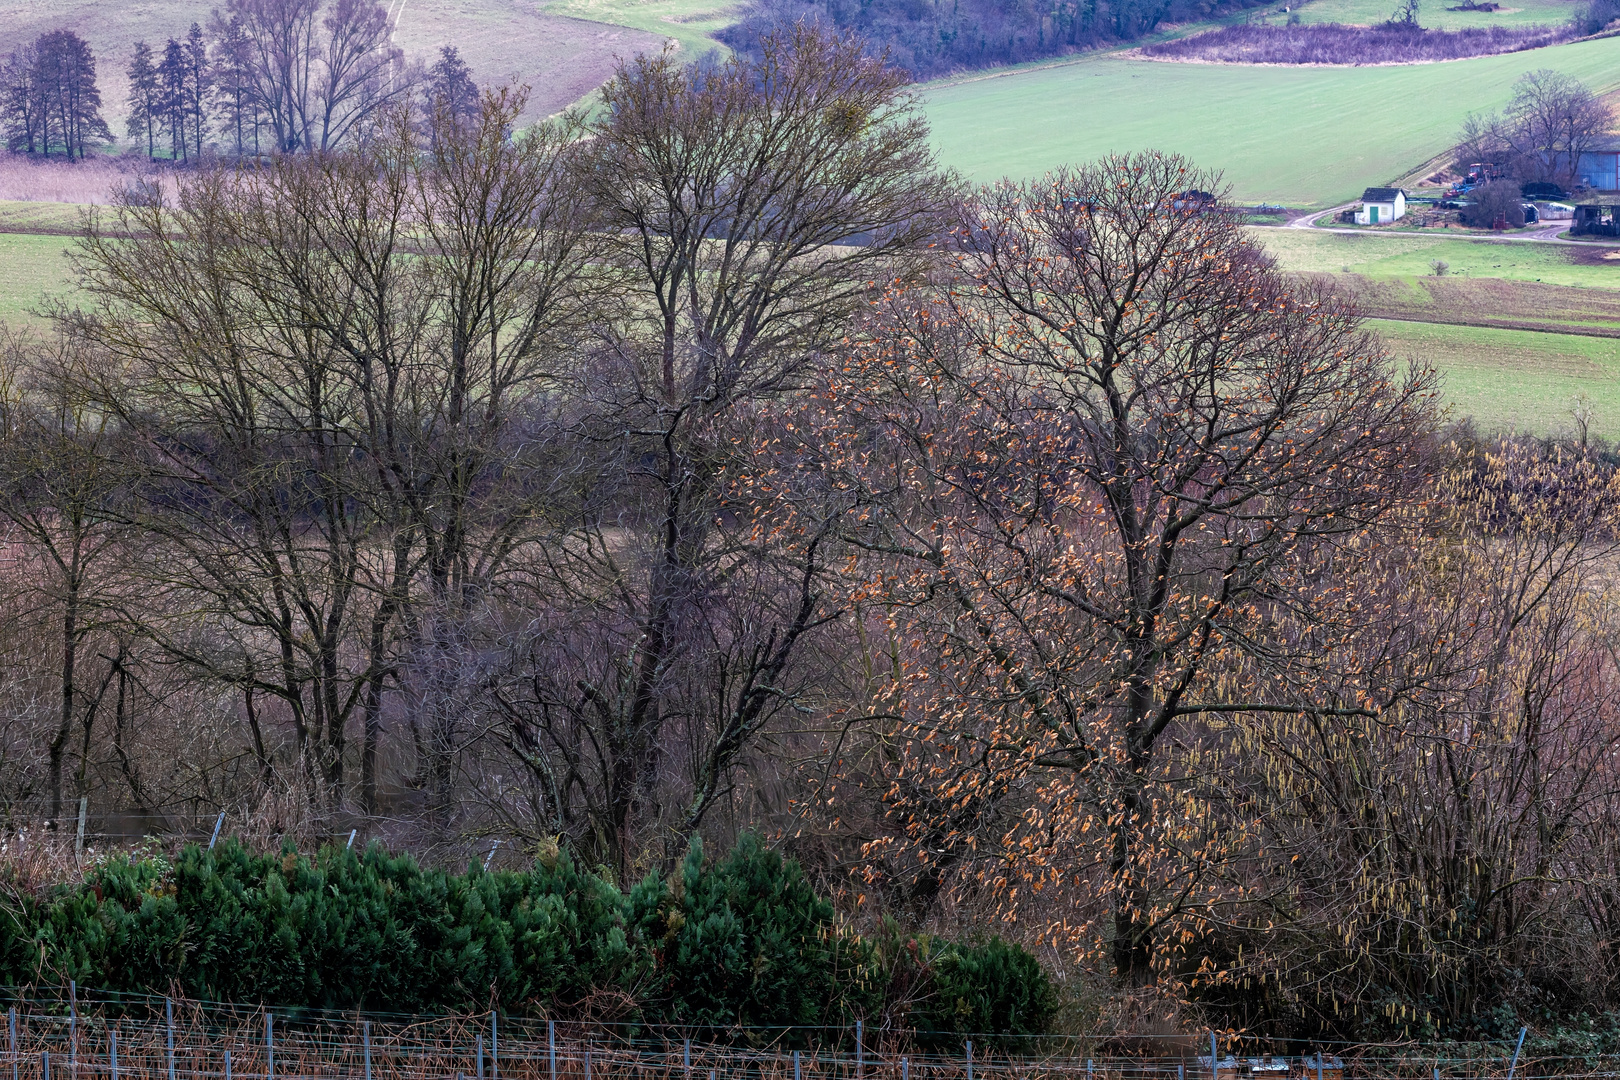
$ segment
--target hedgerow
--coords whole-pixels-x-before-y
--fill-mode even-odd
[[[837,920],[832,904],[817,894],[798,865],[746,835],[725,858],[706,862],[697,843],[673,874],[651,875],[627,890],[577,864],[565,850],[544,854],[527,871],[485,870],[474,863],[462,874],[426,867],[374,844],[362,852],[327,847],[310,856],[287,846],[279,853],[255,853],[231,839],[211,851],[190,844],[172,861],[151,850],[110,858],[87,871],[84,882],[10,894],[0,941],[0,978],[12,985],[75,982],[86,988],[115,992],[177,990],[196,999],[260,1003],[282,1007],[421,1013],[481,1009],[563,1016],[617,1002],[625,1021],[719,1028],[785,1025],[838,1027],[884,1011],[897,986],[904,986],[906,1021],[924,1044],[968,1032],[1025,1037],[1043,1032],[1054,1011],[1055,995],[1046,975],[1028,951],[995,938],[973,943],[914,938],[901,963]]]

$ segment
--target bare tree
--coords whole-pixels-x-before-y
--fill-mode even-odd
[[[108,564],[114,562],[123,530],[121,502],[128,485],[107,444],[113,437],[109,417],[73,389],[82,382],[73,369],[84,363],[84,344],[62,335],[46,338],[21,334],[0,341],[0,366],[17,382],[0,402],[5,441],[0,466],[0,513],[26,537],[45,565],[45,598],[58,611],[59,635],[58,715],[49,743],[48,820],[54,828],[62,814],[64,761],[75,724],[82,726],[81,789],[93,725],[115,671],[110,663],[98,691],[85,691],[85,643],[117,619]]]
[[[1335,550],[1379,520],[1412,471],[1412,448],[1428,424],[1428,376],[1399,374],[1350,308],[1286,280],[1208,193],[1218,181],[1174,157],[1148,153],[981,192],[957,228],[957,278],[941,291],[898,294],[883,333],[831,379],[807,419],[809,445],[826,446],[829,474],[858,504],[845,536],[869,553],[857,587],[896,623],[896,674],[872,707],[905,718],[897,733],[906,752],[888,776],[895,846],[927,873],[964,865],[1024,899],[1034,886],[1081,879],[1111,906],[1103,937],[1122,983],[1146,983],[1161,960],[1159,929],[1200,896],[1195,872],[1221,842],[1178,808],[1178,785],[1159,748],[1208,716],[1263,712],[1362,716],[1376,705],[1296,675],[1311,655],[1273,632],[1277,609],[1311,613],[1324,636],[1337,633],[1333,587],[1300,570],[1315,549]],[[1076,929],[1083,916],[1060,910],[1045,925]],[[1254,658],[1259,675],[1236,677],[1239,657]]]
[[[1539,69],[1524,75],[1514,85],[1514,96],[1502,114],[1485,116],[1470,115],[1461,134],[1462,148],[1474,160],[1509,164],[1520,181],[1552,181],[1568,187],[1575,184],[1581,155],[1609,130],[1614,120],[1610,111],[1584,84],[1552,69]]]
[[[512,743],[553,801],[581,799],[582,834],[622,871],[677,850],[723,792],[736,759],[793,694],[788,670],[809,632],[826,618],[817,587],[823,556],[812,529],[777,551],[749,550],[749,513],[728,503],[749,421],[759,406],[805,387],[878,283],[914,275],[939,221],[949,187],[934,166],[925,128],[902,74],[862,55],[859,44],[802,25],[766,40],[759,62],[736,58],[716,67],[686,67],[670,54],[627,63],[606,86],[583,173],[632,301],[574,385],[581,433],[608,461],[579,505],[578,525],[533,584],[560,621],[527,660],[531,673],[522,702],[506,700]],[[763,597],[740,600],[736,591],[749,581],[772,584]],[[783,559],[772,572],[754,558]]]
[[[281,152],[332,150],[361,135],[385,107],[408,96],[414,80],[400,50],[392,46],[387,11],[374,0],[314,0],[229,0],[224,15],[215,20],[220,25],[238,24],[245,39],[246,77],[254,101],[262,106]]]
[[[102,407],[130,432],[144,497],[131,520],[167,553],[148,565],[151,589],[168,600],[146,632],[174,658],[237,690],[254,726],[266,700],[287,717],[306,781],[333,807],[346,796],[353,719],[362,716],[361,801],[374,807],[382,699],[403,655],[439,647],[535,521],[525,428],[577,324],[594,257],[569,170],[559,166],[573,135],[567,126],[514,134],[521,95],[486,98],[479,123],[445,134],[421,154],[406,110],[398,108],[366,150],[336,155],[282,157],[272,168],[250,174],[214,170],[184,184],[177,205],[131,194],[116,209],[115,239],[93,226],[80,257],[98,308],[76,323],[119,361],[93,388]],[[440,807],[449,807],[456,747],[454,726],[431,730],[422,764]]]

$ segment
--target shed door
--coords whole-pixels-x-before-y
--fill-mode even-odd
[[[1371,224],[1377,224],[1379,220],[1379,208],[1376,206],[1369,206],[1369,219]]]

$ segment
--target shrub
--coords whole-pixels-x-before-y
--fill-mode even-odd
[[[1519,51],[1553,45],[1579,35],[1575,25],[1558,26],[1491,27],[1454,30],[1424,30],[1396,23],[1367,28],[1328,23],[1304,26],[1291,24],[1284,27],[1260,25],[1233,25],[1201,33],[1182,39],[1150,45],[1140,51],[1153,58],[1245,63],[1357,65],[1435,61]]]
[[[707,866],[697,842],[672,877],[650,876],[626,892],[557,851],[524,872],[430,869],[374,845],[362,853],[328,847],[310,857],[286,846],[279,854],[258,854],[231,840],[210,851],[189,845],[173,863],[151,850],[109,860],[89,871],[84,882],[35,895],[15,889],[7,906],[12,933],[0,932],[0,975],[13,984],[66,981],[105,991],[182,991],[195,998],[313,1008],[420,1013],[490,1007],[555,1014],[612,997],[623,1003],[627,1019],[717,1027],[840,1026],[883,1011],[894,984],[875,944],[838,925],[831,903],[817,894],[799,867],[749,834],[724,858]],[[983,944],[932,943],[913,960],[925,991],[912,1019],[927,1037],[969,1031],[1021,1036],[1041,1031],[1052,1014],[1052,987],[1032,955],[994,938]]]
[[[1491,228],[1498,219],[1504,220],[1509,227],[1519,227],[1525,224],[1522,193],[1518,183],[1508,180],[1499,180],[1483,185],[1470,193],[1470,200],[1459,213],[1463,223],[1476,228]]]

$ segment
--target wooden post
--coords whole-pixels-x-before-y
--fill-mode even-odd
[[[86,822],[88,796],[81,796],[79,803],[75,849],[75,861],[76,865],[82,864],[82,856]]]

